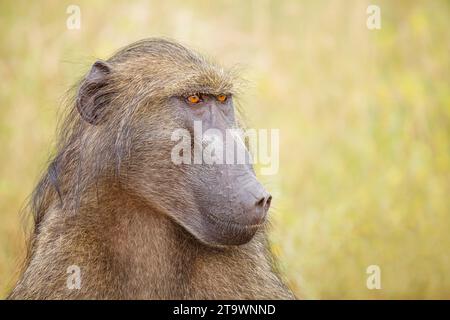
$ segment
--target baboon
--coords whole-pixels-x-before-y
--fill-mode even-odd
[[[175,128],[183,128],[192,133],[194,121],[202,121],[204,129],[213,128],[222,131],[239,125],[232,100],[238,89],[235,84],[236,75],[172,40],[152,38],[139,41],[122,49],[107,60],[95,62],[88,73],[79,83],[71,106],[61,127],[55,155],[33,193],[30,207],[34,218],[34,227],[21,276],[9,295],[9,299],[290,299],[295,297],[280,279],[268,245],[266,214],[272,198],[256,179],[251,164],[222,165],[214,164],[175,164],[170,158],[175,142],[170,137]],[[74,266],[80,269],[79,287],[69,287],[70,269]]]

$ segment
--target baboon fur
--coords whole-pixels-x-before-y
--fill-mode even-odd
[[[176,95],[203,92],[215,94],[236,92],[235,75],[172,40],[154,38],[140,41],[122,49],[105,62],[113,68],[102,84],[88,83],[84,77],[78,85],[78,91],[61,127],[55,155],[34,191],[30,205],[34,218],[34,226],[24,267],[18,282],[9,295],[9,299],[290,299],[295,297],[279,278],[267,241],[267,225],[260,229],[250,242],[239,246],[221,247],[209,246],[196,238],[166,212],[180,210],[189,211],[195,201],[187,189],[186,174],[195,180],[195,166],[175,167],[168,156],[173,145],[169,135],[181,120],[169,116],[167,98]],[[81,272],[81,289],[68,289],[68,266],[79,265]],[[91,98],[98,108],[90,122],[80,115],[76,106]],[[139,174],[144,168],[152,179],[147,179]],[[142,119],[146,119],[150,125],[143,127]],[[95,94],[93,98],[85,94]],[[185,175],[180,177],[180,169]]]

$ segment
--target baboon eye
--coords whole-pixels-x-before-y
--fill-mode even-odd
[[[199,103],[201,100],[200,96],[197,94],[193,94],[195,95],[191,95],[187,97],[187,101],[190,103],[195,104]]]
[[[217,99],[218,101],[223,103],[224,102],[227,100],[227,95],[223,94],[221,94],[217,96]]]

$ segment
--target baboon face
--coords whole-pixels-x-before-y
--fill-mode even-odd
[[[120,159],[120,182],[126,190],[160,212],[169,216],[203,243],[216,246],[239,245],[248,242],[263,224],[272,198],[257,180],[250,163],[236,164],[236,155],[243,152],[248,160],[247,151],[242,143],[226,141],[231,135],[229,130],[237,127],[233,102],[233,90],[231,78],[223,69],[207,62],[200,56],[175,43],[162,40],[125,49],[106,62],[96,62],[80,88],[77,105],[83,119],[95,128],[96,134],[105,138],[111,135],[111,149],[128,146]],[[178,163],[173,159],[173,150],[181,142],[172,136],[177,129],[189,133],[188,148],[180,150],[181,156],[189,161]],[[214,149],[214,153],[222,152],[222,161],[206,161],[202,152],[215,139],[222,139],[222,148]]]

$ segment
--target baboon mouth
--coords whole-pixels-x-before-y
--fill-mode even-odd
[[[249,242],[254,237],[258,230],[265,223],[251,224],[245,224],[230,220],[222,217],[218,217],[214,214],[208,212],[204,215],[205,217],[205,222],[207,223],[209,232],[209,239],[208,243],[214,246],[236,246],[245,244]]]
[[[244,224],[233,221],[228,219],[224,219],[217,216],[206,211],[206,215],[212,223],[217,224],[223,227],[227,228],[231,228],[242,231],[246,231],[250,232],[255,231],[259,228],[263,226],[265,222],[265,218],[261,223],[255,224]]]

